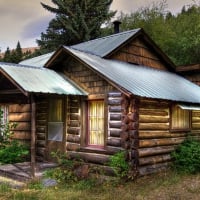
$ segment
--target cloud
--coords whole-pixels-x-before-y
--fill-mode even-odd
[[[21,38],[27,39],[28,38],[35,38],[41,35],[41,32],[45,32],[47,28],[49,23],[53,17],[54,16],[43,16],[45,17],[41,17],[35,20],[31,21],[27,24],[24,27],[21,33]]]

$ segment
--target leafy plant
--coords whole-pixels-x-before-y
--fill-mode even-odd
[[[3,113],[3,111],[0,111],[0,164],[15,163],[24,161],[26,157],[29,153],[28,148],[25,144],[23,144],[16,140],[12,140],[11,137],[13,134],[13,132],[11,130],[15,128],[18,125],[15,123],[9,123],[11,122],[2,123]]]
[[[129,172],[129,165],[126,159],[126,153],[125,151],[121,151],[117,153],[110,157],[109,165],[114,171],[117,176],[121,178],[127,177]]]
[[[0,164],[15,163],[24,161],[29,153],[27,146],[15,140],[13,140],[8,144],[3,147],[0,148]]]
[[[179,145],[175,151],[171,154],[173,161],[173,168],[179,172],[189,173],[193,174],[199,172],[200,172],[200,143],[198,140],[191,138],[187,138],[183,143]]]

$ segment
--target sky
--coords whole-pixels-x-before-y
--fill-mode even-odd
[[[11,49],[16,48],[17,42],[19,41],[22,48],[31,47],[37,46],[36,39],[40,39],[41,32],[45,32],[51,19],[55,16],[46,10],[41,6],[40,1],[48,5],[54,5],[51,0],[0,0],[0,49],[3,53],[8,47]],[[111,6],[111,10],[116,10],[119,12],[121,11],[125,13],[133,12],[139,8],[146,6],[151,5],[152,2],[159,2],[156,0],[114,0]],[[180,12],[183,6],[186,5],[186,6],[199,1],[189,0],[167,0],[168,10],[174,13]]]

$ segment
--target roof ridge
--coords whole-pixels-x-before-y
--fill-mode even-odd
[[[29,65],[25,65],[14,63],[4,62],[0,62],[0,67],[2,65],[6,66],[4,65],[8,66],[19,67],[31,68],[38,69],[46,69],[43,67],[36,67]]]
[[[84,43],[86,44],[87,43],[93,42],[98,40],[107,39],[108,38],[117,36],[126,34],[132,32],[136,32],[140,30],[141,30],[141,28],[137,28],[137,29],[128,30],[128,31],[119,32],[119,33],[106,36],[102,37],[87,41],[73,45],[72,45],[69,47],[74,48],[74,46],[77,46]]]

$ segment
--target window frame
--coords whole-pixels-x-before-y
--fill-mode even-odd
[[[191,110],[183,109],[181,107],[180,108],[178,104],[172,104],[170,108],[170,131],[173,132],[179,132],[186,131],[190,131],[192,127],[192,121],[191,117],[192,113]],[[183,111],[184,112],[188,112],[188,119],[189,117],[188,122],[188,127],[173,127],[173,109],[176,108],[177,108]],[[180,116],[177,117],[180,118]]]

